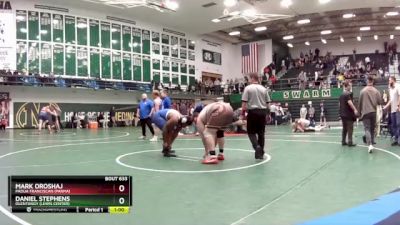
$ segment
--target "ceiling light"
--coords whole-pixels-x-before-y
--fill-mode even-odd
[[[329,0],[319,0],[320,5],[321,4],[325,4],[331,1]]]
[[[195,41],[191,41],[191,44],[195,44],[196,42]]]
[[[224,5],[227,7],[231,7],[235,6],[238,2],[238,0],[224,0]]]
[[[311,42],[307,41],[306,40],[305,45],[309,46],[311,44],[309,43]]]
[[[396,30],[400,30],[400,26],[396,26],[395,29]]]
[[[360,27],[360,31],[368,31],[372,29],[368,26],[364,26],[366,27]]]
[[[256,27],[254,30],[257,32],[259,32],[267,30],[267,27],[265,26],[259,26],[261,27]]]
[[[291,48],[293,48],[293,44],[289,43],[287,43],[287,46]]]
[[[213,21],[211,22],[217,23],[221,22],[221,20],[217,18],[210,21]]]
[[[327,43],[326,39],[321,39],[321,41],[323,44],[327,44]]]
[[[342,42],[343,44],[344,40],[344,39],[341,35],[340,38],[340,42]]]
[[[240,35],[240,31],[233,31],[228,34],[231,36],[233,36]]]
[[[346,13],[348,14],[343,14],[343,18],[346,19],[352,18],[357,16],[356,15],[352,13]]]
[[[287,35],[289,36],[285,36],[284,35],[283,40],[290,40],[294,38],[294,36],[292,35]]]
[[[332,31],[330,30],[323,30],[322,32],[321,30],[321,35],[327,35],[332,33]]]
[[[176,10],[179,8],[179,4],[175,1],[171,0],[166,0],[165,3],[166,8],[170,9],[175,11]]]
[[[247,9],[243,11],[242,14],[243,16],[252,17],[256,16],[257,14],[257,12],[253,9]]]
[[[361,36],[357,36],[357,41],[361,41]]]
[[[378,40],[378,35],[374,35],[374,39],[377,40]]]
[[[240,11],[234,11],[228,14],[231,16],[236,16],[240,15]]]
[[[394,35],[390,35],[390,39],[394,39]]]
[[[310,23],[310,19],[301,19],[303,20],[298,20],[297,23],[300,24],[306,24]]]
[[[288,8],[293,4],[292,0],[281,0],[280,4],[282,8],[283,7]]]
[[[391,11],[393,12],[388,12],[387,11],[386,16],[395,16],[399,15],[399,12],[395,11]]]

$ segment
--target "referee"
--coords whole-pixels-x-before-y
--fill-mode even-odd
[[[247,132],[250,140],[255,151],[255,159],[264,159],[265,131],[267,108],[267,102],[270,102],[270,98],[266,88],[259,84],[258,78],[258,74],[254,73],[249,74],[250,80],[250,84],[244,90],[242,97],[242,115],[245,115],[246,111],[248,112],[247,119]]]

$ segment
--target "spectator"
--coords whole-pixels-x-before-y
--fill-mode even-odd
[[[302,119],[306,119],[308,111],[307,110],[307,109],[303,103],[302,106],[300,110],[300,118]]]
[[[97,116],[97,122],[99,127],[102,128],[104,127],[105,129],[106,125],[105,121],[106,121],[104,117],[104,113],[103,112],[99,112],[101,113]]]
[[[309,104],[308,115],[308,117],[311,123],[310,126],[313,126],[311,127],[315,126],[315,110],[313,106],[311,105],[313,104]]]
[[[324,103],[323,100],[320,104],[320,126],[327,126],[326,119],[327,111],[325,105],[324,107]]]
[[[112,106],[109,112],[109,114],[111,119],[110,123],[111,121],[111,127],[116,127],[117,125],[115,116],[116,112],[115,113],[115,108],[116,107]]]
[[[235,93],[239,93],[240,91],[239,86],[239,82],[237,78],[235,78],[234,85],[235,92],[234,90]]]
[[[170,109],[172,104],[172,102],[168,95],[168,91],[166,90],[162,90],[161,93],[162,104],[161,105],[161,109]]]
[[[367,82],[367,86],[361,90],[359,100],[359,108],[361,116],[364,126],[365,135],[363,138],[364,142],[369,145],[368,150],[369,154],[373,152],[375,141],[375,135],[374,135],[376,123],[376,110],[378,105],[381,105],[382,99],[380,93],[374,86],[374,79],[372,76],[368,76]]]
[[[0,130],[6,131],[5,130],[7,123],[5,116],[1,110],[0,113]]]
[[[390,130],[392,135],[393,141],[392,146],[399,145],[400,143],[400,109],[400,88],[398,84],[396,82],[396,78],[392,75],[389,79],[389,99],[390,99],[387,103],[383,108],[384,111],[390,107],[390,118],[391,126]]]
[[[276,103],[271,103],[270,106],[270,112],[271,120],[271,124],[276,125],[276,114],[277,108],[275,104]]]
[[[339,101],[340,105],[339,109],[340,115],[342,122],[342,146],[348,145],[346,146],[352,147],[356,146],[353,142],[353,125],[355,120],[356,120],[358,112],[355,106],[354,107],[353,99],[351,91],[351,84],[348,80],[343,83],[344,89],[343,94],[340,96]],[[346,136],[347,138],[347,143],[346,140]]]
[[[290,109],[289,104],[286,102],[283,108],[283,115],[284,113],[283,120],[291,123],[292,123],[292,119]]]
[[[214,82],[214,85],[215,95],[220,95],[221,83],[219,79],[217,77]]]
[[[300,90],[305,90],[307,79],[306,73],[303,71],[301,71],[298,77],[299,87]]]

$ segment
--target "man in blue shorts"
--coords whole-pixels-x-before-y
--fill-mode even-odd
[[[163,148],[162,152],[165,157],[177,157],[171,149],[172,144],[178,135],[181,129],[192,124],[194,118],[186,116],[183,116],[177,111],[173,109],[163,109],[156,112],[152,118],[152,122],[162,131],[163,139]]]

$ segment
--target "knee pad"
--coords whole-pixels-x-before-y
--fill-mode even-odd
[[[222,130],[218,130],[217,133],[217,138],[223,138],[224,136],[224,131]]]

